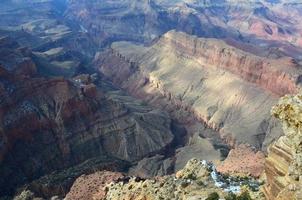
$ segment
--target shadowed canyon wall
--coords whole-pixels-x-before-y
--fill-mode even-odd
[[[56,170],[62,170],[79,164],[87,160],[96,158],[103,160],[102,166],[107,166],[120,165],[117,169],[123,170],[122,166],[127,167],[126,163],[137,161],[149,155],[164,151],[172,142],[174,137],[171,131],[171,120],[167,114],[161,111],[151,108],[113,88],[101,86],[106,82],[100,80],[99,76],[86,74],[67,79],[61,77],[47,78],[38,75],[35,62],[31,59],[32,54],[30,50],[26,51],[21,47],[2,42],[0,49],[6,48],[6,57],[14,57],[14,62],[8,62],[1,58],[1,63],[8,64],[0,67],[0,120],[1,124],[0,135],[0,195],[11,192],[18,186],[31,181]],[[122,159],[126,164],[121,164]],[[8,40],[5,38],[0,41]]]

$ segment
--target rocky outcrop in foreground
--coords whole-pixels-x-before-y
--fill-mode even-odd
[[[223,188],[216,176],[216,171],[213,171],[214,168],[205,161],[198,160],[193,158],[194,159],[189,160],[185,167],[175,174],[167,176],[156,177],[148,179],[144,179],[137,177],[131,177],[121,176],[121,174],[109,172],[99,172],[89,175],[85,175],[78,178],[67,195],[65,199],[79,199],[79,197],[84,197],[88,200],[96,199],[105,200],[115,200],[119,199],[128,200],[170,200],[205,199],[211,196],[219,197],[223,199],[228,197],[233,200],[236,196],[250,196],[254,199],[263,199],[263,196],[258,192],[252,192],[243,184],[237,186],[242,187],[241,191],[236,191],[237,195],[229,193],[235,187],[229,187]]]
[[[130,179],[128,183],[125,184],[121,182],[115,184],[107,185],[108,191],[105,199],[112,200],[119,199],[123,199],[127,200],[134,199],[136,200],[141,199],[151,200],[156,199],[184,199],[202,197],[207,197],[211,193],[216,191],[213,183],[211,180],[210,173],[200,160],[190,160],[183,170],[179,171],[175,176],[169,176],[156,178],[155,180],[140,180],[136,178]],[[210,186],[202,188],[203,184]],[[220,192],[222,191],[216,190]]]
[[[267,183],[263,189],[266,197],[269,200],[285,200],[292,199],[298,200],[302,199],[302,93],[294,96],[284,96],[272,110],[272,114],[282,122],[285,135],[280,138],[269,147],[268,154],[265,164],[265,174]]]

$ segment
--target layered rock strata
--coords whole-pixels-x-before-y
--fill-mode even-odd
[[[216,66],[214,67],[225,69],[230,72],[237,75],[246,81],[254,83],[278,95],[292,94],[297,92],[300,88],[297,84],[299,75],[301,75],[302,71],[298,69],[298,66],[293,59],[286,57],[278,59],[271,59],[259,57],[231,46],[221,40],[209,39],[202,39],[178,32],[170,31],[162,37],[159,42],[159,46],[164,46],[169,45],[171,49],[176,49],[177,53],[181,54],[196,60],[203,65],[210,66]]]
[[[272,114],[282,122],[285,135],[281,137],[268,148],[268,156],[265,163],[265,169],[266,183],[263,189],[265,195],[268,200],[278,200],[293,199],[297,200],[302,199],[302,159],[302,148],[301,144],[302,140],[302,94],[298,94],[294,96],[288,96],[282,97],[276,106],[272,110]]]
[[[11,193],[18,186],[31,181],[56,170],[61,170],[78,164],[94,157],[103,157],[104,166],[109,158],[114,158],[130,162],[137,161],[145,157],[162,151],[170,145],[174,137],[170,129],[171,121],[167,114],[161,111],[153,109],[116,90],[101,89],[100,83],[96,77],[87,75],[89,82],[85,83],[82,76],[69,80],[62,78],[48,78],[34,77],[24,74],[20,75],[12,74],[0,66],[0,91],[1,95],[0,116],[1,123],[0,136],[0,195]]]
[[[61,3],[65,1],[5,1],[1,4],[0,15],[2,19],[0,23],[0,167],[0,195],[10,195],[19,187],[27,183],[45,198],[49,198],[53,193],[61,195],[68,189],[75,178],[83,173],[104,169],[119,170],[126,170],[130,163],[134,163],[147,156],[151,156],[169,149],[174,137],[171,130],[171,121],[167,113],[147,106],[141,102],[130,97],[99,77],[87,74],[70,78],[76,74],[85,73],[93,73],[87,66],[94,52],[96,46],[82,30],[72,22],[63,20]],[[84,164],[89,160],[90,166]]]
[[[194,119],[204,122],[210,127],[220,132],[221,137],[230,145],[235,147],[237,143],[248,143],[259,148],[266,149],[267,145],[275,138],[282,134],[276,120],[271,118],[270,109],[276,102],[279,94],[287,92],[296,92],[300,87],[297,83],[301,69],[287,59],[268,59],[247,53],[214,39],[205,39],[193,37],[179,32],[171,31],[166,34],[158,41],[150,47],[146,47],[125,42],[114,43],[111,50],[97,56],[96,62],[98,63],[100,71],[117,85],[125,89],[135,96],[146,100],[152,104],[157,105],[169,111],[173,117],[187,123]],[[273,83],[272,76],[283,81]]]
[[[187,0],[182,1],[178,0],[172,2],[168,0],[147,0],[143,1],[139,0],[121,0],[113,2],[109,0],[95,1],[69,0],[67,4],[66,17],[71,20],[75,20],[81,25],[83,30],[93,37],[95,40],[103,45],[109,45],[115,41],[129,41],[148,42],[170,30],[174,29],[202,37],[231,39],[242,46],[246,46],[245,50],[249,50],[253,44],[259,49],[264,50],[265,55],[274,57],[278,56],[287,55],[293,56],[300,60],[301,48],[301,5],[299,1],[282,1],[252,0],[248,1],[218,0],[197,1]]]

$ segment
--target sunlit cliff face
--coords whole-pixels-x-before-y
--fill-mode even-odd
[[[286,96],[281,98],[277,105],[272,110],[272,114],[280,120],[283,125],[284,135],[271,145],[268,151],[268,156],[266,160],[266,166],[265,173],[267,181],[264,188],[264,192],[267,199],[302,199],[302,176],[301,178],[302,171],[301,159],[302,157],[302,148],[301,144],[302,138],[302,96],[300,93],[294,96]]]

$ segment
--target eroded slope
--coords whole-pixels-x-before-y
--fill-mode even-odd
[[[99,69],[116,84],[128,90],[131,94],[147,100],[152,103],[161,105],[167,101],[175,107],[172,113],[181,118],[176,110],[187,110],[198,119],[205,122],[209,126],[219,131],[222,137],[231,145],[238,143],[249,143],[259,148],[268,143],[281,134],[281,130],[270,116],[270,109],[277,100],[279,94],[296,92],[300,87],[298,82],[301,69],[289,58],[269,59],[248,53],[214,39],[201,39],[178,32],[172,31],[166,34],[150,47],[146,47],[125,42],[114,43],[111,50],[98,56]]]
[[[0,49],[5,50],[7,57],[14,57],[14,62],[8,62],[5,56],[0,58],[0,97],[0,184],[0,195],[12,193],[17,187],[58,170],[63,170],[80,164],[90,159],[102,160],[89,163],[87,169],[99,169],[98,165],[106,166],[106,163],[114,169],[114,162],[120,170],[126,170],[126,165],[115,161],[122,160],[130,163],[166,149],[171,143],[174,137],[171,131],[171,121],[168,115],[161,111],[153,109],[130,97],[101,80],[100,76],[86,74],[77,76],[72,79],[67,79],[62,77],[48,78],[40,76],[37,72],[37,65],[32,58],[32,52],[28,49],[20,46],[7,38],[1,38],[0,43]],[[74,174],[80,173],[80,169],[64,177],[69,180],[76,178]],[[50,194],[41,195],[50,195],[59,191],[49,190]]]

